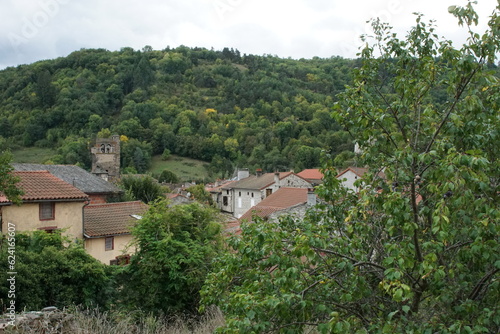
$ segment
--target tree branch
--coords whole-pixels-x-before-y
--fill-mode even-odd
[[[479,296],[482,289],[488,285],[487,283],[494,275],[500,271],[500,269],[493,269],[482,277],[474,287],[470,294],[469,293],[468,299],[472,300],[476,300]]]

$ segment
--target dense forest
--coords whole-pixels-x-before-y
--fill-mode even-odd
[[[359,61],[340,58],[286,59],[270,56],[241,55],[238,50],[225,48],[221,51],[181,46],[157,51],[146,45],[141,51],[127,48],[112,52],[102,49],[83,49],[61,58],[8,68],[0,72],[0,146],[13,149],[32,146],[57,148],[59,153],[50,160],[54,163],[77,164],[90,168],[89,146],[97,134],[117,133],[125,139],[122,143],[122,168],[131,167],[140,173],[147,170],[152,156],[167,152],[208,162],[213,176],[226,176],[236,167],[261,168],[267,171],[319,167],[321,151],[325,150],[337,158],[340,163],[350,158],[353,147],[349,135],[338,126],[330,114],[336,95],[352,82],[352,69],[359,66]]]

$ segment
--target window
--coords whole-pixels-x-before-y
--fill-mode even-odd
[[[272,194],[272,189],[266,189],[266,197]]]
[[[55,203],[53,202],[44,202],[39,204],[39,219],[42,220],[54,220],[55,218]]]
[[[44,226],[46,227],[41,227],[37,229],[39,230],[46,231],[44,232],[51,234],[49,233],[54,233],[54,232],[59,229],[58,228],[57,226]]]
[[[114,249],[114,237],[112,236],[110,237],[106,237],[105,240],[105,251],[109,251]]]
[[[239,197],[241,197],[241,192],[239,192]]]
[[[227,196],[223,196],[223,206],[227,206],[228,204],[228,197]]]

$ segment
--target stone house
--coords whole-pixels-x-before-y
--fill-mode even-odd
[[[140,219],[149,206],[139,201],[133,202],[125,202],[89,205],[84,208],[84,215],[83,224],[85,242],[84,247],[89,254],[100,261],[105,264],[115,264],[120,257],[126,258],[135,253],[135,249],[130,245],[133,238],[130,232],[131,226]]]
[[[20,182],[16,185],[24,191],[24,195],[21,196],[22,204],[18,206],[13,204],[4,196],[0,193],[0,216],[2,231],[6,231],[9,224],[14,224],[16,231],[22,232],[40,230],[44,230],[48,232],[56,230],[62,230],[63,234],[72,238],[83,239],[83,209],[85,205],[89,203],[89,196],[77,188],[53,175],[47,171],[14,171],[14,175],[20,177]]]
[[[354,167],[349,167],[340,173],[335,177],[341,181],[343,186],[354,191],[355,192],[359,192],[360,188],[354,184],[357,180],[362,178],[365,173],[368,172],[368,168]],[[385,179],[385,175],[383,172],[379,172],[376,176],[380,178]]]
[[[289,213],[297,214],[301,217],[303,217],[307,208],[314,206],[316,203],[316,196],[312,189],[302,188],[281,188],[250,209],[239,219],[242,223],[244,221],[251,222],[255,216],[265,219],[275,219],[281,215]]]
[[[274,192],[282,187],[295,188],[312,188],[312,184],[306,180],[298,176],[292,172],[278,172],[276,173],[267,173],[263,174],[259,173],[231,183],[221,188],[221,197],[222,201],[221,206],[221,211],[232,213],[234,217],[239,218],[251,208],[259,203]]]
[[[114,198],[118,198],[123,191],[113,184],[97,176],[90,173],[75,165],[47,165],[39,164],[13,163],[12,165],[15,171],[40,171],[44,170],[48,171],[53,175],[77,188],[88,195],[90,200],[91,204],[105,203]]]

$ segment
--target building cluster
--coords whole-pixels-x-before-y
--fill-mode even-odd
[[[20,181],[17,185],[23,190],[22,205],[15,205],[0,193],[0,219],[2,231],[7,231],[7,226],[15,225],[16,231],[22,232],[39,230],[51,233],[59,229],[67,238],[82,240],[84,247],[91,256],[106,264],[125,263],[134,252],[130,227],[139,220],[147,209],[147,205],[139,201],[127,202],[116,202],[123,191],[110,182],[119,179],[119,136],[114,136],[109,139],[98,140],[92,150],[92,171],[88,172],[75,165],[12,164],[14,175],[19,177]],[[241,169],[234,179],[219,182],[207,186],[206,190],[210,192],[214,205],[229,217],[227,227],[227,232],[237,232],[242,221],[252,222],[257,217],[264,219],[274,219],[284,214],[292,214],[301,218],[307,209],[315,205],[318,200],[313,188],[322,183],[323,174],[317,169],[308,169],[296,174],[292,172],[263,173],[259,170],[252,176],[247,169]],[[367,169],[351,167],[345,170],[337,176],[345,186],[357,191],[354,182],[365,173]],[[188,203],[192,200],[181,193],[166,194],[172,205]]]
[[[292,215],[300,219],[305,216],[306,210],[317,204],[318,199],[313,189],[323,182],[323,175],[319,169],[306,169],[297,174],[290,172],[263,173],[258,169],[255,175],[249,175],[248,169],[238,170],[236,177],[232,180],[220,181],[212,185],[207,186],[206,190],[209,191],[217,208],[235,218],[227,224],[227,232],[238,232],[241,222],[253,222],[255,218],[276,220],[281,215]],[[358,192],[355,182],[367,172],[367,168],[349,167],[337,175],[343,186]]]

